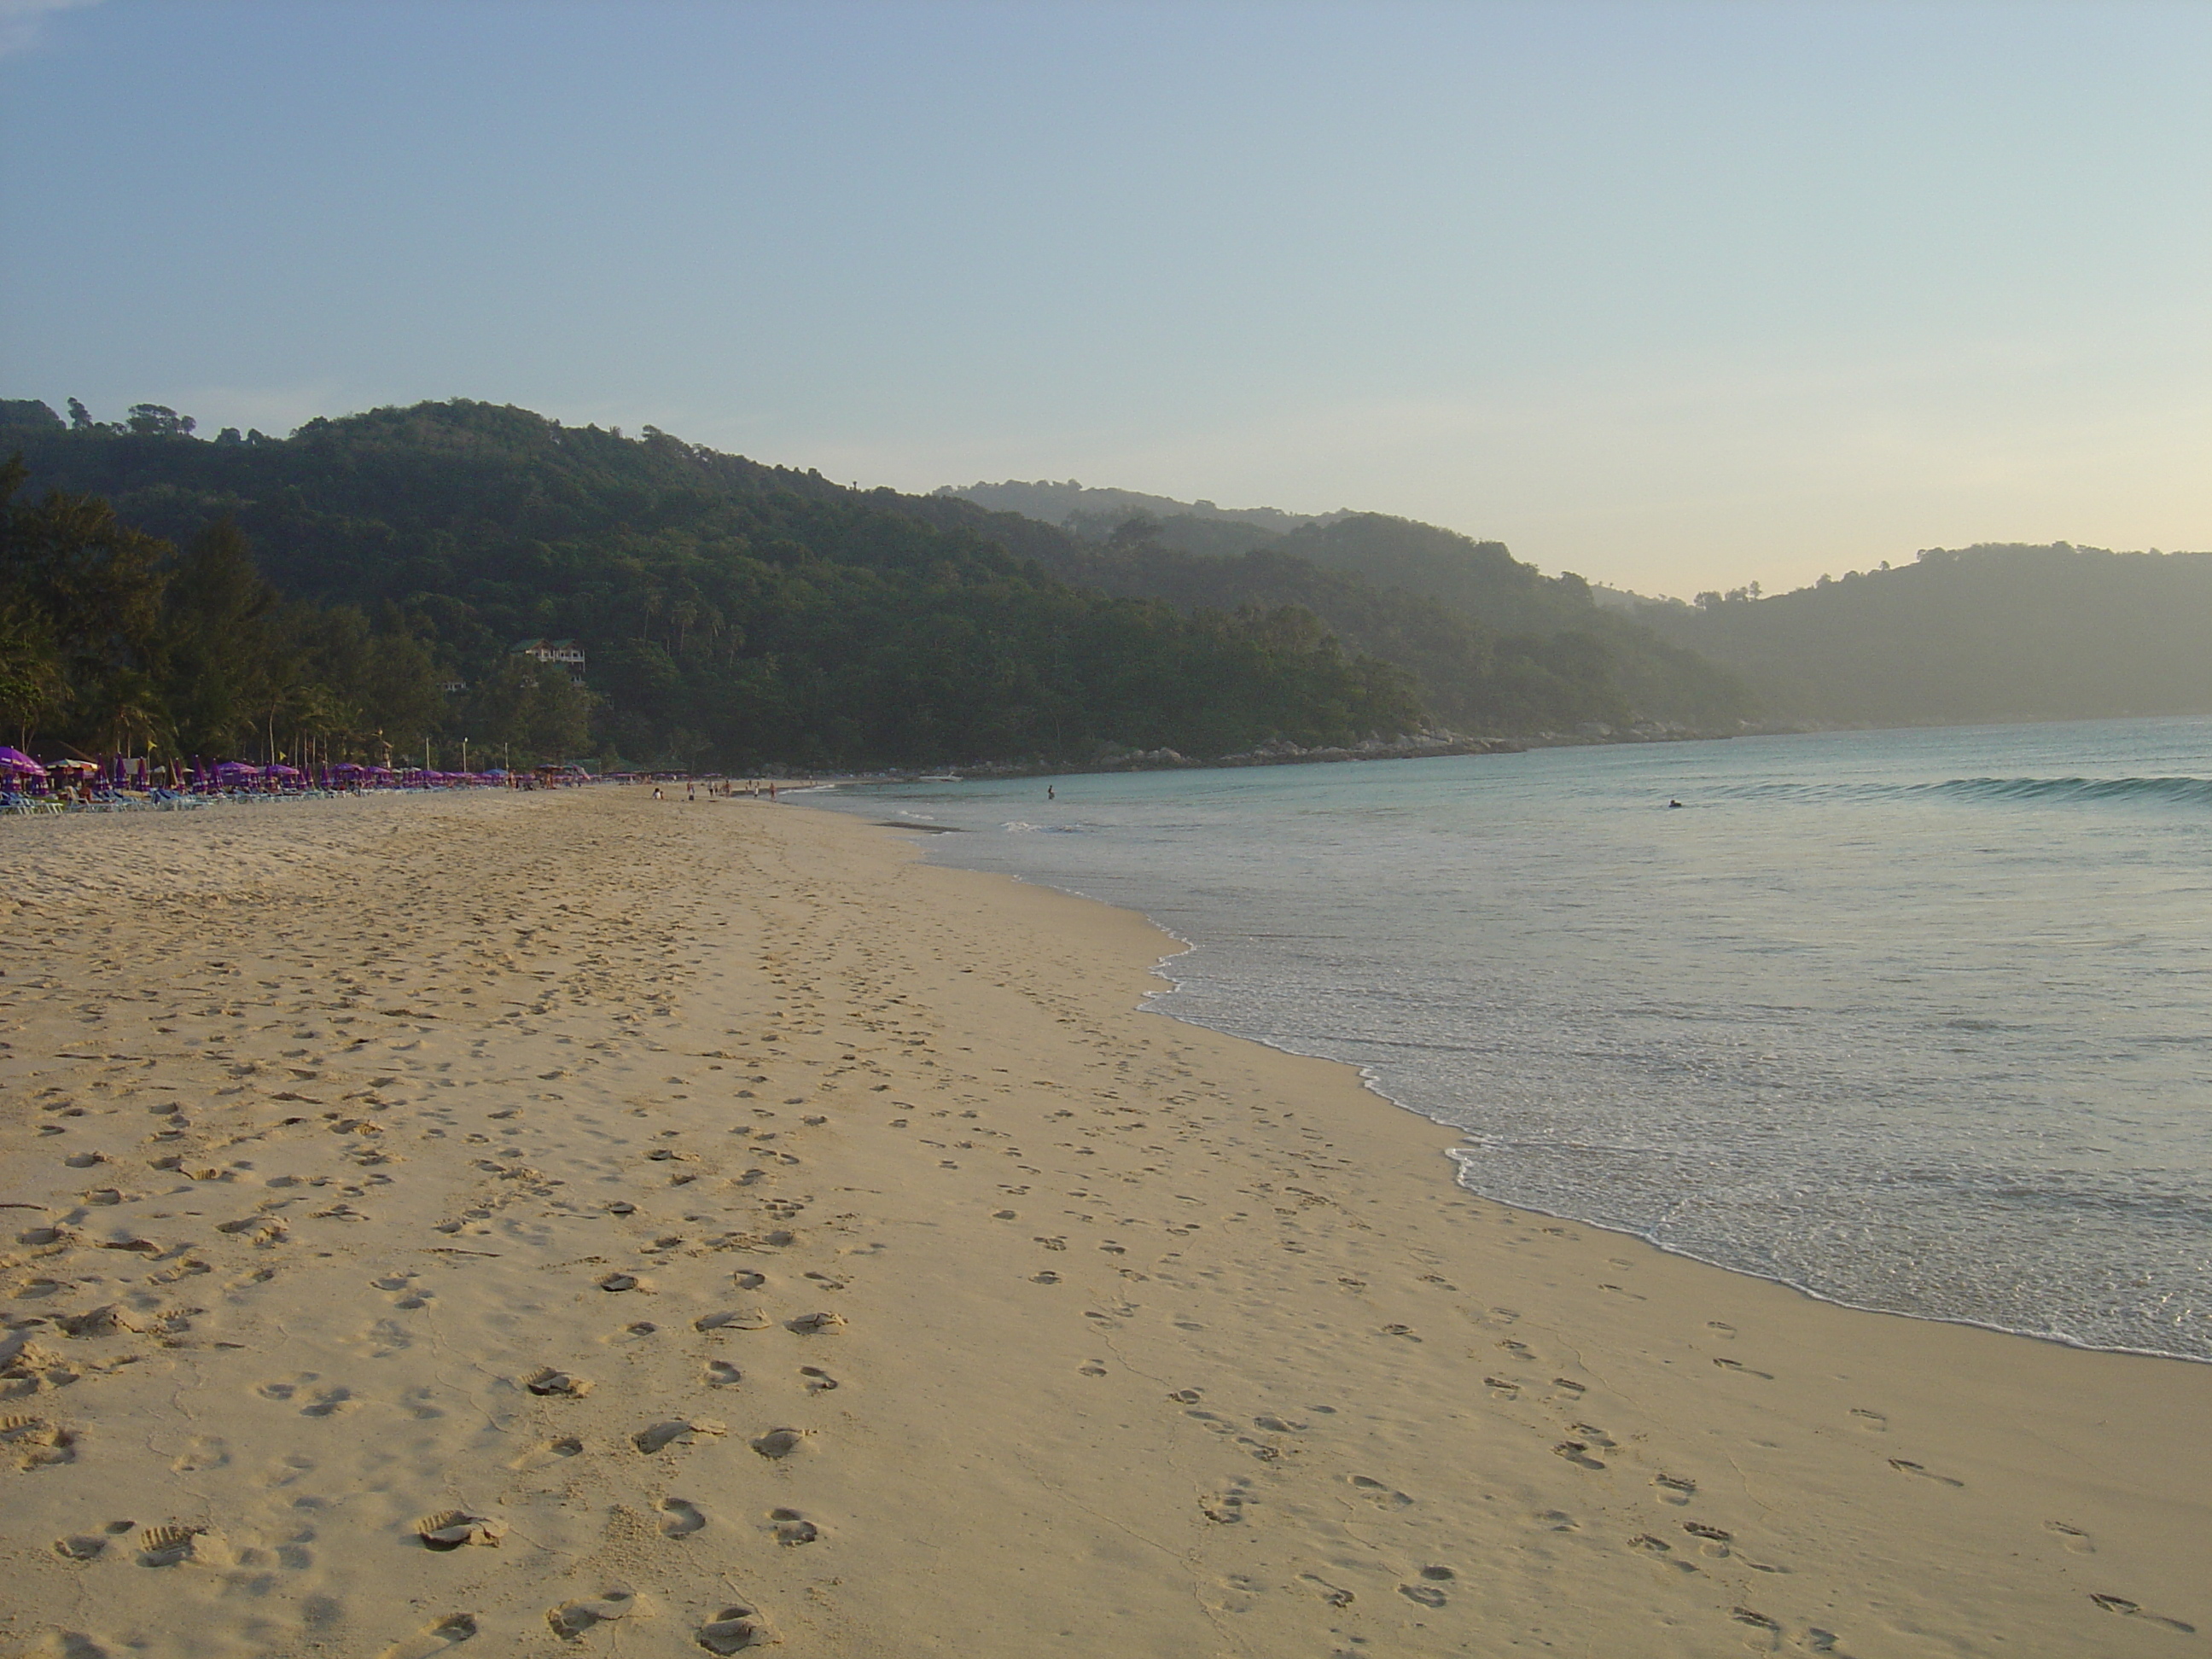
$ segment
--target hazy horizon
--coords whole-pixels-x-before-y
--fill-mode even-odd
[[[15,0],[0,5],[0,258],[12,301],[0,331],[0,396],[82,399],[106,420],[140,399],[270,432],[375,405],[464,395],[633,431],[646,424],[759,459],[916,492],[981,479],[1066,479],[1234,507],[1386,512],[1505,542],[1525,561],[1650,593],[1801,584],[1936,546],[2059,541],[2118,549],[2212,547],[2203,195],[2212,143],[2192,110],[2212,54],[2212,11],[2180,4],[1134,4],[270,3],[266,0]]]

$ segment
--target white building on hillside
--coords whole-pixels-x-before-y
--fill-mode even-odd
[[[542,663],[559,664],[566,667],[573,683],[580,685],[585,683],[586,653],[574,639],[555,640],[532,637],[518,642],[513,647],[514,653],[529,656]]]

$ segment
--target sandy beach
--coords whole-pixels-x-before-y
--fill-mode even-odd
[[[4,1146],[1,1655],[195,1656],[541,1654],[1067,1655],[2191,1655],[2212,1638],[2212,1370],[1834,1308],[1601,1232],[1500,1207],[1455,1186],[1449,1132],[1377,1099],[1353,1075],[1146,1012],[1169,939],[1139,916],[997,878],[928,867],[892,832],[788,803],[666,801],[609,786],[564,794],[400,798],[0,826],[9,919],[0,988],[0,1146]]]

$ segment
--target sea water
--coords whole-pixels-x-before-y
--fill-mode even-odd
[[[1176,1018],[1359,1067],[1387,1097],[1463,1132],[1460,1180],[1489,1198],[1638,1235],[1665,1248],[1854,1305],[1997,1327],[2088,1346],[2212,1358],[2212,721],[2171,720],[1791,736],[1415,761],[1061,777],[1046,780],[855,787],[808,798],[925,830],[933,860],[1018,876],[1142,911],[1189,942],[1154,1006]]]

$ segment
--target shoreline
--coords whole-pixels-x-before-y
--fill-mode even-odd
[[[349,1655],[691,1650],[748,1638],[799,1655],[1627,1653],[2167,1654],[2212,1620],[2198,1570],[2212,1527],[2205,1368],[1844,1307],[1620,1235],[1499,1205],[1458,1186],[1446,1157],[1460,1136],[1365,1087],[1353,1069],[1146,1013],[1164,935],[1139,915],[1045,887],[939,866],[853,815],[604,791],[443,801],[362,817],[321,803],[247,822],[51,820],[0,848],[14,892],[67,885],[65,915],[21,908],[1,991],[0,1133],[12,1201],[47,1211],[6,1246],[11,1412],[49,1425],[9,1440],[14,1605],[0,1614],[0,1654]],[[440,1552],[415,1528],[452,1510],[503,1531]]]
[[[1789,1291],[1815,1303],[1852,1312],[1960,1327],[2085,1352],[2116,1354],[2212,1366],[2212,1357],[2152,1348],[2092,1343],[2059,1333],[2024,1330],[1984,1320],[1874,1305],[1826,1293],[1790,1279],[1711,1259],[1637,1231],[1488,1192],[1464,1179],[1470,1161],[1464,1152],[1465,1131],[1389,1092],[1371,1067],[1297,1048],[1270,1039],[1224,1030],[1153,1005],[1153,1000],[1181,988],[1168,964],[1202,946],[1146,912],[1015,872],[968,871],[964,866],[933,864],[931,867],[992,876],[1088,903],[1098,903],[1137,917],[1180,947],[1158,957],[1150,971],[1167,985],[1146,994],[1145,1009],[1183,1025],[1291,1056],[1341,1067],[1355,1075],[1363,1089],[1389,1107],[1451,1134],[1462,1143],[1445,1152],[1455,1167],[1451,1180],[1463,1193],[1486,1202],[1608,1234],[1691,1263]],[[832,812],[897,835],[922,837],[968,833],[957,826],[867,819],[811,805],[807,810]]]

